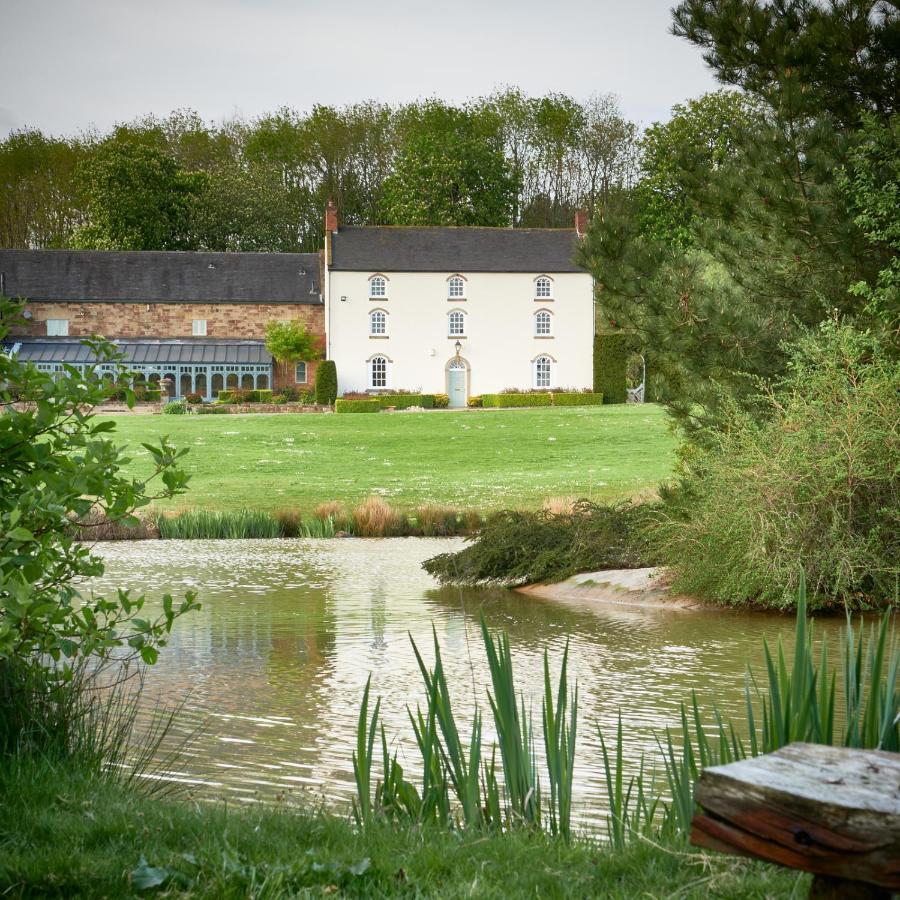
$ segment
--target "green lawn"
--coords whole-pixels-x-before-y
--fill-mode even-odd
[[[190,491],[171,506],[224,509],[294,507],[306,512],[322,501],[335,500],[353,503],[375,493],[402,509],[432,502],[482,510],[506,507],[538,507],[546,496],[576,496],[603,500],[628,497],[656,485],[672,471],[675,443],[660,406],[624,406],[416,413],[325,415],[301,414],[196,416],[116,415],[117,433],[132,450],[131,472],[137,476],[150,470],[150,455],[140,445],[167,433],[179,447],[191,448],[183,464],[192,477]]]

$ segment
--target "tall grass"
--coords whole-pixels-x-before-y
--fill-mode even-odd
[[[390,756],[386,734],[379,722],[380,699],[369,717],[370,681],[366,685],[358,721],[357,746],[352,758],[358,791],[352,808],[360,826],[382,819],[457,828],[503,830],[526,828],[542,830],[542,784],[535,751],[535,732],[522,695],[516,689],[508,637],[504,634],[492,635],[482,620],[483,642],[492,676],[488,700],[498,738],[496,746],[484,747],[482,712],[477,703],[467,744],[463,741],[456,720],[436,632],[434,636],[434,668],[429,668],[413,640],[413,648],[425,687],[425,705],[408,710],[421,762],[421,775],[418,787],[408,780],[395,755]],[[577,718],[577,686],[571,695],[567,685],[568,652],[564,653],[555,689],[545,655],[543,712],[544,738],[547,755],[546,777],[551,788],[547,810],[550,833],[568,838],[571,833],[572,776]],[[380,729],[382,748],[382,773],[372,794],[375,738]],[[497,766],[497,748],[500,753],[502,776]]]
[[[704,721],[696,694],[681,705],[679,725],[656,735],[662,771],[647,771],[643,759],[636,774],[626,773],[622,716],[612,739],[598,728],[607,792],[606,833],[613,847],[623,848],[636,837],[675,841],[686,839],[695,810],[694,788],[702,769],[773,751],[795,740],[900,752],[900,652],[889,612],[877,626],[854,625],[849,616],[835,667],[824,644],[818,652],[808,617],[805,585],[801,580],[793,658],[789,661],[780,637],[774,650],[764,641],[765,675],[759,680],[748,668],[743,718],[727,722],[714,707],[712,724]],[[545,652],[541,719],[545,754],[543,770],[535,752],[537,736],[524,696],[517,690],[508,635],[490,633],[482,619],[482,638],[491,680],[488,701],[497,737],[496,745],[484,746],[481,710],[476,706],[467,744],[459,733],[436,633],[434,637],[434,667],[429,669],[413,641],[425,691],[424,703],[409,712],[422,765],[418,785],[412,784],[395,756],[390,756],[383,726],[379,725],[380,699],[369,716],[370,681],[366,686],[358,724],[357,748],[353,758],[358,794],[353,806],[360,826],[383,820],[436,824],[451,828],[508,830],[523,827],[570,838],[579,688],[568,689],[568,646],[563,654],[555,687]],[[380,732],[382,751],[382,777],[375,779],[375,742]],[[840,709],[837,684],[844,685]]]
[[[161,516],[158,520],[160,537],[166,539],[260,539],[281,537],[281,527],[273,515],[267,512],[246,509],[228,512],[201,510],[188,510],[171,517]]]

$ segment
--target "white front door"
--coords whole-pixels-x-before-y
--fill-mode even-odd
[[[452,362],[448,370],[448,386],[449,408],[464,408],[467,404],[467,390],[466,386],[467,378],[467,372],[464,363],[460,363]]]

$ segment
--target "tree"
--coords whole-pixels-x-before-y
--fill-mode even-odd
[[[182,172],[174,160],[161,151],[142,142],[111,139],[98,146],[78,168],[76,178],[86,199],[88,223],[76,232],[75,245],[85,248],[129,250],[177,250],[192,249],[189,224],[191,203],[201,188],[202,177]]]
[[[291,320],[284,322],[274,320],[267,323],[265,344],[266,348],[277,361],[286,367],[301,361],[309,361],[321,357],[320,339],[310,334],[302,323],[298,320]]]
[[[504,157],[500,137],[489,130],[490,121],[473,112],[448,106],[436,101],[406,110],[402,127],[403,135],[394,173],[386,179],[384,186],[384,217],[389,223],[407,225],[467,225],[502,226],[510,223],[516,188],[515,180]]]
[[[0,418],[0,507],[0,659],[51,669],[61,662],[59,674],[86,657],[105,658],[125,647],[148,663],[154,662],[176,618],[198,606],[193,592],[177,604],[169,594],[163,598],[163,614],[152,620],[139,617],[144,600],[121,590],[115,598],[103,598],[84,592],[83,579],[103,574],[103,561],[83,541],[96,517],[135,524],[134,512],[155,500],[184,493],[187,477],[177,462],[188,451],[178,451],[163,437],[158,445],[144,444],[152,460],[152,471],[143,479],[126,478],[120,470],[128,458],[111,437],[115,423],[96,419],[93,409],[108,396],[108,383],[99,375],[70,367],[57,379],[12,355],[0,354],[0,400],[4,413]],[[0,297],[0,340],[6,337],[22,311],[20,306]],[[101,341],[88,342],[100,363],[116,363],[114,347]],[[113,373],[120,381],[129,377],[123,365]],[[147,488],[153,480],[161,482],[155,493]]]

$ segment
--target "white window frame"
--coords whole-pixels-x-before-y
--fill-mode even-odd
[[[448,337],[465,337],[467,334],[467,316],[464,310],[455,309],[449,311],[447,315],[447,329]],[[462,331],[454,331],[453,328],[455,317],[460,317]]]
[[[308,367],[306,361],[299,361],[295,363],[294,379],[296,384],[308,384]],[[298,373],[301,366],[303,367],[303,379],[298,378]]]
[[[192,322],[192,336],[207,336],[207,319],[194,319]]]
[[[466,286],[465,279],[458,275],[453,275],[448,280],[448,299],[454,300],[465,299],[466,295]]]
[[[46,330],[47,336],[69,336],[69,319],[55,318],[46,319]]]
[[[553,279],[545,275],[540,275],[534,279],[534,295],[535,299],[546,300],[553,299]]]
[[[369,277],[369,299],[386,299],[388,295],[388,281],[385,275],[376,274]]]
[[[543,309],[539,309],[534,314],[534,337],[553,337],[553,315],[549,310]],[[546,318],[546,331],[542,331],[539,324]]]
[[[535,389],[547,389],[552,386],[553,372],[555,361],[552,357],[547,354],[541,354],[532,361],[532,387]],[[546,374],[539,371],[546,360]],[[546,384],[542,383],[544,376],[546,379]]]
[[[388,337],[388,313],[382,309],[374,309],[369,312],[369,337]],[[375,323],[380,316],[384,330],[378,331],[375,327]]]
[[[389,358],[383,354],[379,354],[370,358],[367,363],[367,378],[368,388],[372,390],[384,390],[390,386],[391,378],[391,363]],[[384,365],[384,370],[383,374],[384,384],[375,384],[375,365],[377,361],[383,361]]]

